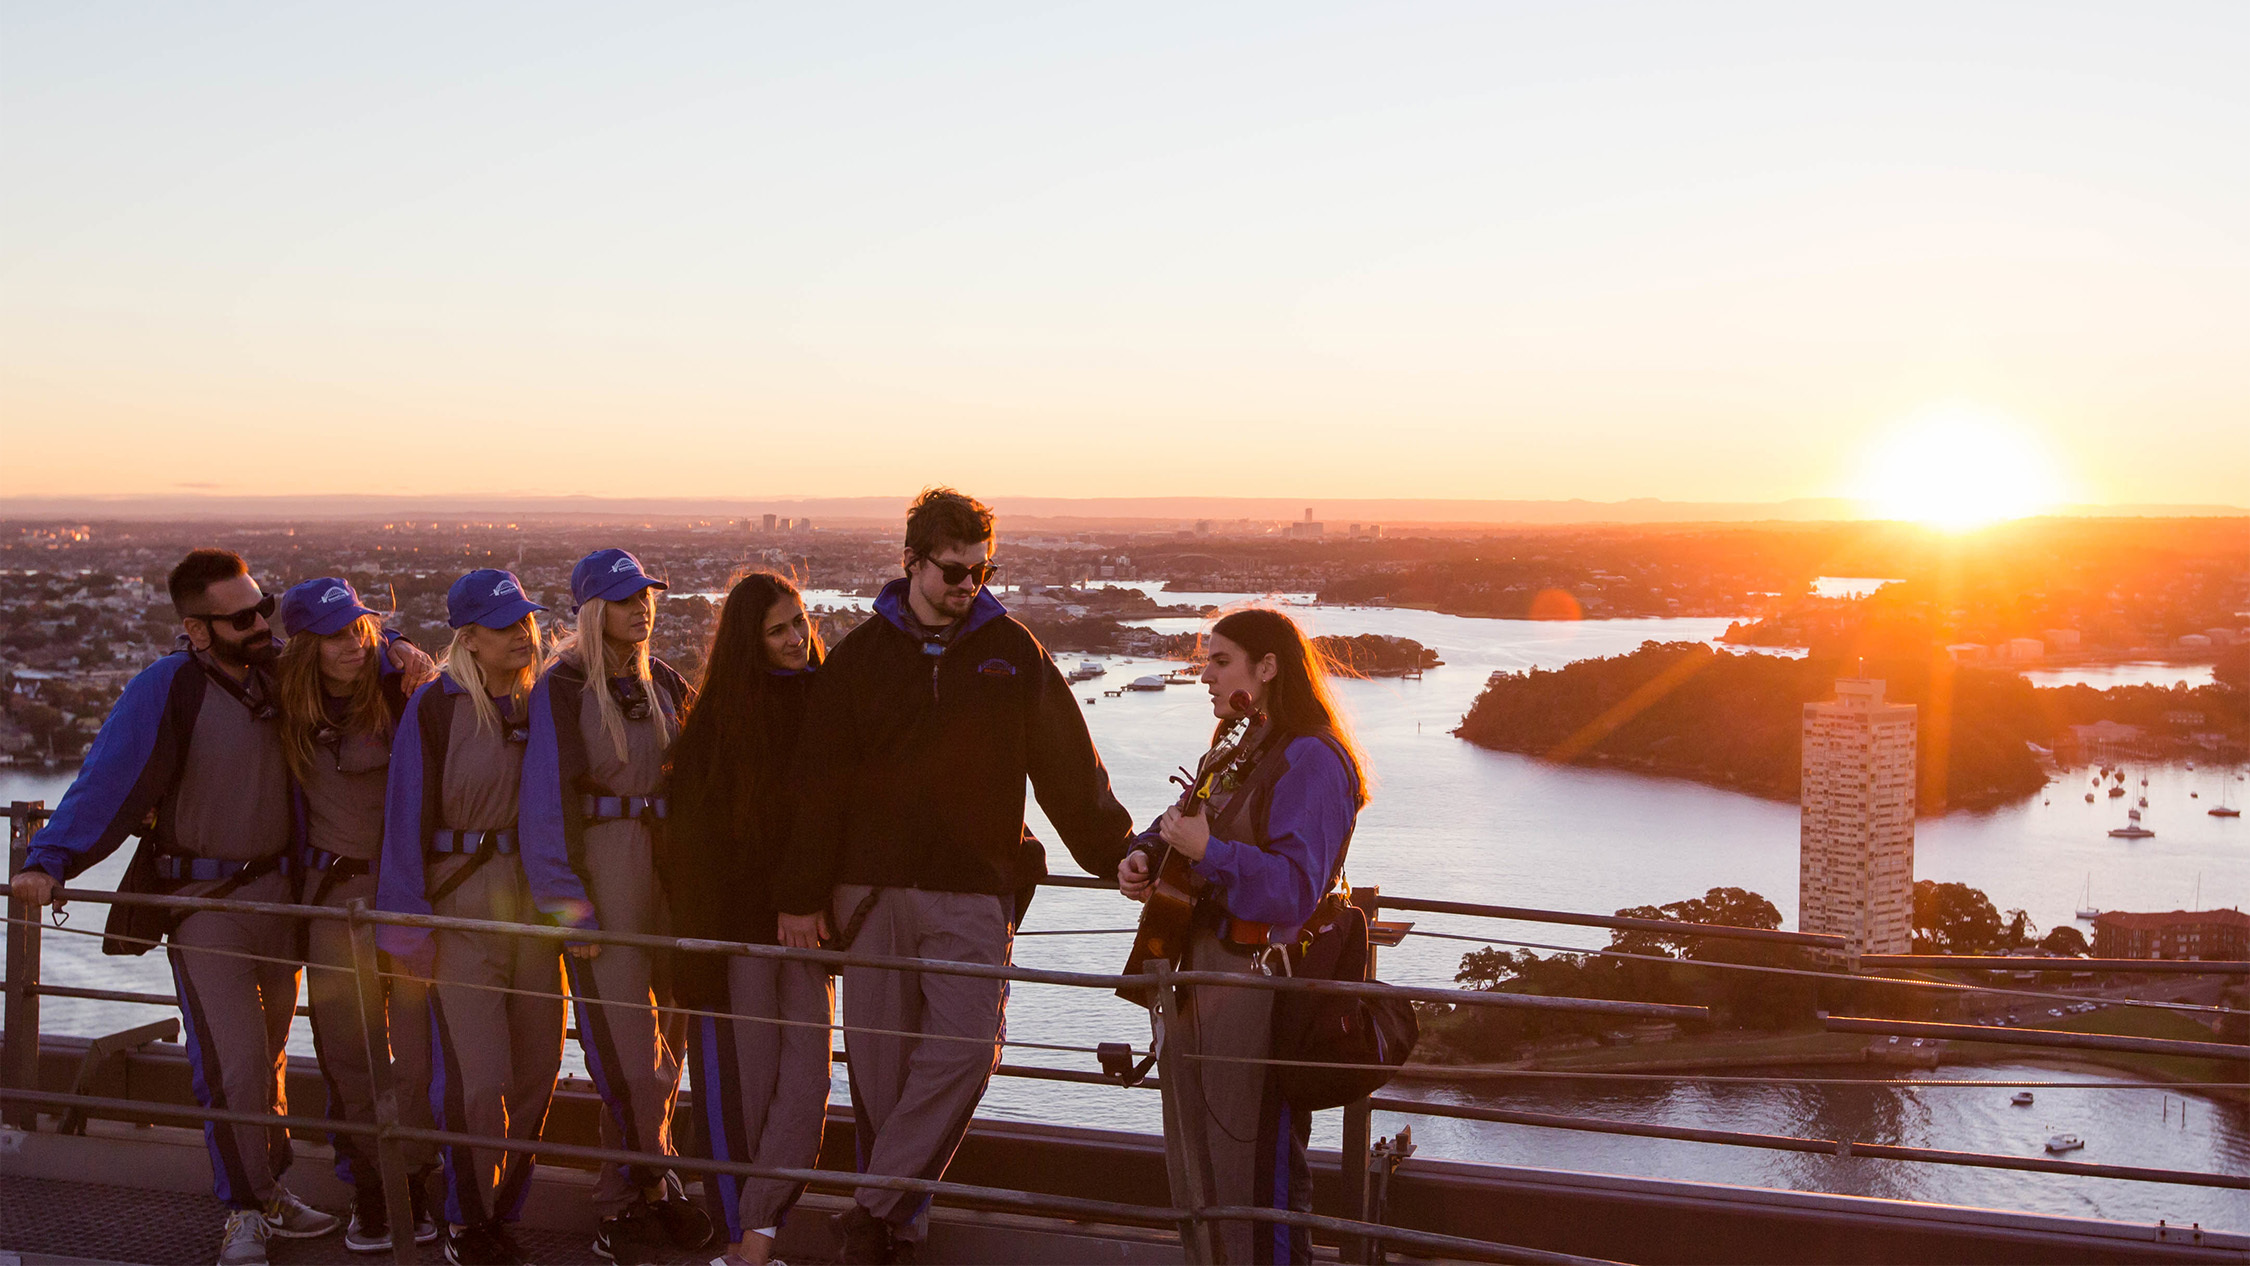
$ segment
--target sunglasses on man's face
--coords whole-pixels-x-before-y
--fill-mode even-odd
[[[965,580],[973,579],[979,585],[986,583],[997,571],[1001,565],[995,560],[987,560],[971,565],[945,562],[924,555],[924,561],[937,568],[946,585],[957,586]]]
[[[238,632],[247,632],[261,619],[271,619],[277,608],[277,597],[268,593],[255,605],[232,613],[211,613],[192,615],[187,618],[200,620],[213,627],[223,622]]]

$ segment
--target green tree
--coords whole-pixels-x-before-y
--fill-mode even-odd
[[[2085,937],[2076,927],[2064,925],[2053,928],[2040,941],[2038,947],[2044,954],[2057,957],[2086,955],[2091,950]]]
[[[1964,884],[1920,880],[1914,884],[1914,950],[1924,953],[1972,954],[1992,951],[2004,946],[2006,934],[2000,914],[1983,892]]]

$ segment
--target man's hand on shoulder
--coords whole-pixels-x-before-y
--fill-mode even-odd
[[[404,692],[410,694],[437,677],[439,670],[435,661],[418,647],[402,638],[392,641],[387,649],[391,664],[401,673]]]

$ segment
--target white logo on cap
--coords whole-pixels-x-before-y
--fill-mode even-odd
[[[635,571],[635,566],[631,558],[621,558],[610,569],[612,573]]]
[[[521,590],[517,583],[511,579],[503,579],[492,591],[492,596],[500,596],[513,593],[520,596]]]
[[[349,591],[342,586],[331,586],[323,595],[320,601],[322,605],[339,600],[347,600],[350,596]]]

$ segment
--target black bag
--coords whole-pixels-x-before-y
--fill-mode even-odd
[[[1276,1066],[1279,1090],[1290,1105],[1306,1112],[1337,1107],[1359,1100],[1387,1084],[1410,1055],[1419,1038],[1419,1024],[1410,1003],[1403,999],[1290,991],[1279,993],[1274,1007],[1271,1055],[1273,1059],[1357,1065],[1353,1067]],[[1357,981],[1364,980],[1369,946],[1367,917],[1358,906],[1333,898],[1323,901],[1299,943],[1288,955],[1292,975],[1302,978]]]

